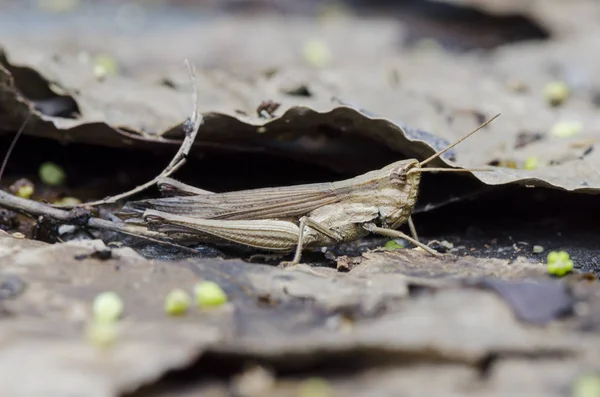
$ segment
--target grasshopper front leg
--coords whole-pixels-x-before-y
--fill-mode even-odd
[[[407,222],[409,226],[410,231],[413,238],[414,239],[418,241],[419,241],[418,235],[413,221],[412,216],[409,216]]]
[[[364,228],[370,232],[393,238],[402,238],[421,248],[432,255],[436,256],[440,256],[440,254],[428,246],[409,236],[404,233],[397,230],[379,227],[371,223],[368,223],[363,225]]]

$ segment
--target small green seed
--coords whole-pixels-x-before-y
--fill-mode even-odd
[[[438,53],[443,52],[444,48],[442,44],[437,40],[433,38],[423,38],[418,40],[412,45],[413,49],[422,52],[434,53]]]
[[[538,159],[535,157],[528,157],[525,162],[524,167],[524,169],[530,170],[537,169],[538,167]]]
[[[547,101],[550,106],[558,106],[564,103],[567,99],[569,95],[569,89],[568,85],[564,82],[560,81],[555,81],[547,84],[544,89],[544,95]]]
[[[311,65],[315,67],[323,67],[327,65],[331,62],[332,55],[329,46],[324,42],[320,40],[310,40],[305,43],[303,49],[305,61]]]
[[[187,292],[181,289],[176,289],[171,291],[166,295],[165,302],[165,310],[167,314],[172,315],[181,315],[187,312],[191,304],[191,298]]]
[[[34,191],[34,186],[31,184],[24,184],[19,187],[16,192],[16,195],[22,198],[24,198],[28,199],[33,195]]]
[[[571,397],[600,397],[600,377],[596,375],[591,374],[587,374],[579,377],[572,385]]]
[[[98,79],[102,79],[107,76],[116,75],[119,71],[119,67],[115,58],[107,54],[98,54],[93,58],[94,70],[94,74]]]
[[[47,185],[54,186],[62,185],[66,179],[66,175],[63,169],[58,165],[52,162],[44,162],[39,169],[39,176],[42,182]]]
[[[22,198],[29,199],[33,194],[35,190],[34,184],[29,180],[25,178],[20,178],[12,184],[9,188],[10,192],[17,196]]]
[[[387,242],[386,243],[384,246],[385,249],[390,250],[394,250],[406,248],[401,244],[400,244],[394,240],[391,240]]]
[[[83,202],[79,199],[74,197],[72,197],[66,196],[68,197],[64,197],[54,202],[54,204],[63,205],[68,205],[73,206],[81,204]]]
[[[198,284],[194,287],[194,293],[197,304],[202,307],[211,307],[223,305],[228,299],[226,294],[218,284],[214,282],[208,281],[203,282]]]
[[[539,245],[534,245],[532,249],[532,252],[536,254],[539,254],[543,252],[544,251],[544,247]]]
[[[305,380],[300,384],[298,392],[298,397],[328,397],[333,395],[333,391],[328,381],[322,378],[317,377],[313,377]]]
[[[123,313],[124,304],[119,295],[111,291],[100,293],[93,302],[93,310],[95,321],[102,323],[111,323],[117,321]]]
[[[572,121],[559,121],[551,128],[550,133],[554,136],[560,138],[569,138],[578,135],[581,131],[583,127],[580,122]]]
[[[553,251],[548,254],[547,259],[547,270],[549,274],[561,277],[573,270],[574,264],[570,257],[568,253],[564,251]]]

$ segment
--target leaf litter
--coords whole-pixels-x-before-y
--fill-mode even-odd
[[[561,42],[575,52],[549,15],[527,10],[546,24],[556,38],[540,43],[501,47],[491,55],[455,54],[403,49],[401,57],[385,59],[376,67],[359,60],[333,72],[287,65],[268,78],[255,71],[221,73],[200,68],[198,75],[199,106],[204,121],[180,175],[212,154],[234,156],[275,156],[281,164],[292,158],[344,175],[357,174],[405,157],[424,158],[498,110],[503,116],[435,166],[480,167],[488,163],[516,164],[517,168],[497,167],[492,171],[460,176],[432,175],[425,184],[417,225],[422,234],[451,240],[446,258],[432,259],[416,249],[377,250],[386,243],[376,239],[328,252],[329,266],[302,265],[286,270],[213,251],[205,257],[196,250],[182,254],[180,248],[136,242],[122,236],[119,225],[110,234],[89,230],[87,238],[51,244],[20,237],[10,215],[2,218],[2,227],[11,232],[0,235],[0,295],[7,342],[0,351],[3,389],[9,394],[36,395],[36,388],[60,395],[168,395],[203,391],[225,396],[235,382],[243,395],[253,388],[238,376],[257,377],[262,395],[291,395],[310,386],[351,396],[405,390],[412,396],[435,391],[458,395],[514,393],[514,378],[521,379],[519,392],[559,396],[582,370],[597,365],[598,291],[596,276],[578,270],[560,279],[548,275],[541,257],[522,248],[541,241],[522,241],[517,234],[527,220],[517,220],[528,212],[543,219],[526,236],[550,239],[540,243],[550,251],[565,243],[577,266],[595,261],[594,233],[579,218],[594,218],[594,195],[600,187],[596,168],[594,105],[590,93],[575,89],[560,107],[548,107],[542,91],[547,81],[568,80],[569,73],[557,76],[543,67],[545,57]],[[144,153],[149,164],[155,151],[175,152],[185,136],[182,128],[189,111],[189,92],[120,74],[100,78],[68,52],[53,59],[52,49],[5,45],[0,75],[2,130],[9,138],[31,113],[32,123],[23,131],[30,143],[44,138],[72,145],[87,144],[94,155],[127,148]],[[84,340],[94,297],[104,291],[116,291],[126,304],[114,346],[101,352]],[[170,291],[184,289],[191,293],[194,283],[214,281],[227,293],[228,302],[218,310],[188,310],[184,316],[170,317],[164,311],[164,299]],[[109,216],[117,202],[100,209],[96,218],[7,197],[2,193],[2,204],[30,216],[49,216],[51,222],[75,224],[84,231],[95,223],[120,225]],[[554,138],[549,131],[560,120],[581,122],[581,132],[572,138]],[[496,233],[500,241],[509,233],[510,256],[502,254],[503,242],[490,241]],[[535,155],[540,166],[529,171],[518,167]],[[525,74],[526,89],[506,79]],[[564,235],[546,237],[553,221]],[[390,69],[399,77],[400,85],[390,88]],[[20,380],[23,372],[36,377],[36,385]],[[265,371],[249,372],[247,364],[258,362]],[[511,65],[515,57],[529,67]],[[530,58],[514,56],[530,50]],[[438,210],[434,202],[449,202]],[[470,225],[466,233],[459,219]],[[236,188],[235,174],[228,187]],[[348,265],[330,268],[332,262]]]
[[[281,115],[265,123],[258,117],[236,115],[229,109],[238,107],[225,98],[206,104],[200,101],[199,106],[205,119],[196,144],[200,150],[218,149],[246,152],[266,151],[282,156],[289,156],[329,167],[350,167],[346,158],[356,153],[358,142],[371,141],[391,155],[420,158],[428,156],[450,139],[440,142],[433,134],[406,126],[407,121],[398,124],[383,117],[370,117],[371,112],[360,113],[361,105],[339,107],[330,99],[321,97],[304,106],[289,106],[290,100],[282,100]],[[177,110],[172,106],[165,108],[162,103],[181,103],[189,98],[189,93],[180,93],[122,78],[115,81],[95,82],[91,74],[79,84],[70,74],[64,77],[70,82],[67,91],[78,91],[79,95],[74,97],[83,115],[77,119],[66,119],[47,116],[34,111],[34,121],[24,132],[68,142],[76,142],[125,147],[137,145],[143,148],[179,144],[173,133],[181,129],[185,115],[185,108]],[[475,172],[474,177],[489,185],[518,184],[590,192],[600,187],[600,180],[592,167],[597,161],[597,153],[593,152],[580,160],[576,156],[562,164],[531,170],[498,168],[491,172]],[[513,105],[507,107],[500,104],[516,100],[512,94],[500,95],[501,83],[491,80],[489,88],[480,91],[475,87],[467,103],[453,106],[473,109],[481,96],[496,97],[494,109],[502,111],[502,118],[488,128],[485,148],[475,152],[472,145],[481,145],[483,138],[474,137],[474,143],[466,142],[457,148],[457,165],[470,168],[481,161],[492,162],[496,158],[481,159],[480,154],[494,155],[486,148],[502,139],[505,143],[507,135],[495,133],[500,129],[515,131]],[[119,97],[121,113],[112,110],[99,113],[97,104],[82,105],[89,99],[80,96],[85,93],[95,98],[104,98],[104,94],[87,89],[88,84],[102,86],[112,85],[116,88],[102,88],[110,92],[130,91],[145,97],[162,98],[153,105],[160,108],[160,114],[153,109],[123,110],[135,106],[135,98]],[[35,108],[35,104],[23,97],[17,90],[18,85],[8,71],[3,72],[4,109],[21,109],[16,114],[6,115],[6,125],[16,130],[22,124],[29,113],[28,108]],[[411,84],[406,90],[418,90],[420,96],[427,96],[430,89],[435,88],[436,102],[452,103],[449,98],[439,97],[450,95],[459,89],[458,79],[440,77],[436,85]],[[342,135],[330,145],[326,139],[321,153],[312,145],[303,149],[302,144],[304,134],[327,127]],[[202,93],[201,98],[211,97],[209,92],[221,90],[201,75],[198,86]],[[529,113],[550,115],[552,111],[544,108],[543,101],[527,101],[518,97],[519,102],[533,105]],[[475,118],[463,121],[464,128],[460,130],[451,125],[451,131],[464,131],[475,126]],[[536,118],[529,128],[544,130],[544,116]],[[564,140],[552,142],[557,151],[564,151]],[[432,107],[423,97],[415,101],[425,109]],[[406,64],[408,76],[416,74],[418,67]],[[329,152],[339,144],[341,151],[337,156]],[[259,93],[266,89],[260,86],[247,88]],[[456,111],[451,108],[443,111],[451,117]],[[380,93],[392,92],[374,87],[373,91]],[[44,64],[48,74],[53,76],[51,67]],[[350,169],[344,171],[362,172],[368,169]],[[441,159],[438,165],[453,165]],[[60,77],[54,79],[54,84],[62,84]],[[415,76],[410,82],[425,81]],[[594,124],[586,124],[586,130],[594,128]],[[566,154],[554,153],[558,160]],[[286,126],[290,124],[297,126],[292,131]],[[218,112],[219,108],[225,109],[229,103],[228,111]],[[81,67],[80,75],[84,75],[85,68]],[[546,123],[546,131],[553,125]],[[169,117],[162,116],[164,112],[169,112]],[[270,100],[279,100],[271,94]],[[348,96],[354,97],[350,88]],[[430,121],[420,125],[432,125]],[[589,104],[589,113],[594,109]],[[155,91],[144,94],[144,90]],[[580,139],[589,137],[585,133]],[[417,59],[410,63],[419,64]],[[451,75],[454,71],[444,73]]]

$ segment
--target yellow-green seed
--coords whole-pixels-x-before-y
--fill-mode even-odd
[[[111,346],[117,341],[119,332],[117,324],[113,323],[91,322],[86,328],[86,338],[88,342],[95,346],[99,348],[106,348]]]
[[[66,196],[68,197],[64,197],[54,202],[54,204],[63,205],[78,205],[82,203],[82,202],[80,199],[73,197]]]
[[[54,186],[62,185],[66,179],[66,174],[62,168],[58,165],[52,162],[44,162],[39,169],[39,176],[42,182],[47,185]]]
[[[100,294],[96,297],[93,303],[93,310],[94,318],[97,322],[104,323],[109,323],[117,321],[123,313],[124,305],[123,301],[117,293],[111,291],[107,291]]]
[[[548,254],[547,259],[547,270],[549,274],[561,277],[568,273],[572,271],[574,264],[570,257],[568,253],[564,251],[553,251]]]
[[[197,304],[202,307],[213,307],[222,305],[227,302],[228,299],[226,294],[218,284],[214,282],[209,281],[205,281],[198,284],[194,287],[194,293]]]
[[[33,194],[35,190],[35,186],[31,181],[26,178],[21,178],[11,184],[9,188],[10,192],[17,196],[22,198],[29,199]]]
[[[328,397],[333,395],[333,391],[328,381],[322,378],[317,377],[313,377],[305,380],[300,385],[298,389],[298,397]]]
[[[555,81],[547,84],[544,89],[544,95],[546,100],[549,105],[554,106],[558,106],[564,103],[567,99],[569,95],[569,89],[568,85],[564,82],[560,81]]]
[[[528,170],[532,170],[538,168],[538,162],[539,164],[537,157],[528,157],[525,162],[524,164],[524,168]]]
[[[600,377],[596,375],[592,374],[587,374],[579,377],[573,382],[571,396],[574,397],[600,397]]]
[[[387,242],[386,243],[384,246],[385,249],[390,250],[394,250],[406,248],[401,244],[400,244],[394,240],[391,240]]]
[[[111,56],[107,54],[99,54],[93,57],[94,70],[94,74],[97,78],[101,79],[107,76],[114,75],[118,74],[118,65],[116,60]]]
[[[575,121],[560,121],[553,125],[550,131],[551,135],[560,138],[569,138],[575,136],[579,134],[583,128],[582,123]]]
[[[311,65],[315,67],[323,67],[328,65],[331,61],[332,56],[329,48],[327,44],[320,40],[310,40],[305,43],[303,49],[305,61]]]
[[[187,292],[181,289],[174,289],[167,294],[165,298],[165,310],[167,314],[172,315],[181,315],[187,312],[191,304],[191,298]]]
[[[534,245],[532,249],[533,253],[538,254],[542,253],[544,251],[544,247],[539,245]]]
[[[444,48],[441,43],[437,40],[433,38],[423,38],[416,41],[413,46],[413,50],[414,49],[422,52],[437,53],[443,52]]]
[[[17,189],[16,194],[19,197],[28,199],[33,195],[34,191],[34,186],[31,184],[23,184]]]

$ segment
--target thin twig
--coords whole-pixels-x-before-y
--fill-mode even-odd
[[[53,206],[60,208],[68,208],[90,206],[96,206],[106,204],[113,203],[141,192],[154,185],[160,180],[169,176],[176,172],[179,168],[185,164],[188,155],[192,147],[201,124],[203,120],[202,116],[199,110],[198,95],[195,72],[193,67],[187,58],[185,62],[189,70],[190,78],[193,88],[193,111],[191,119],[186,120],[184,127],[186,135],[179,149],[171,161],[163,171],[152,180],[129,191],[97,201],[78,204],[75,205],[57,204]]]
[[[0,180],[1,180],[6,167],[10,156],[15,146],[17,141],[23,132],[24,130],[26,125],[31,117],[32,113],[29,113],[27,117],[21,126],[17,133],[13,139],[9,148],[5,156],[2,164],[0,168]]]

